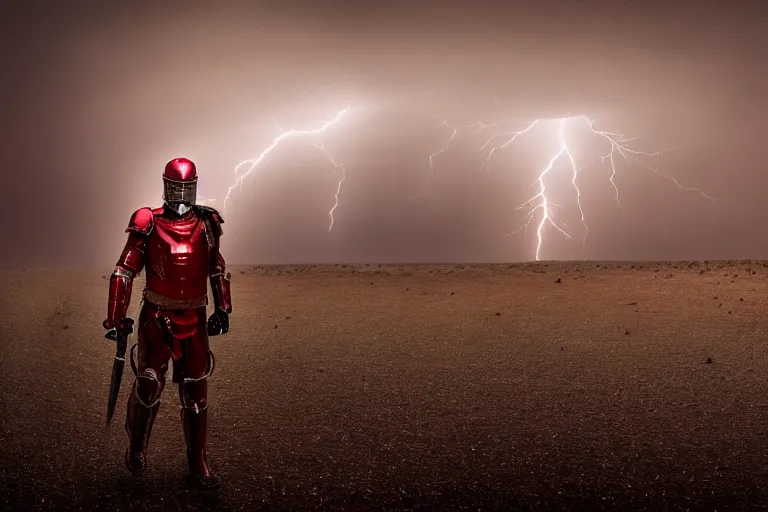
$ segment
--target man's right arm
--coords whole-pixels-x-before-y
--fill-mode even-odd
[[[131,297],[133,280],[144,268],[147,238],[153,227],[153,219],[151,210],[146,207],[134,213],[126,230],[129,234],[126,244],[110,278],[107,313],[107,317],[103,323],[105,329],[119,328],[124,326]]]

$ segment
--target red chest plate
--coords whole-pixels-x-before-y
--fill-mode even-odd
[[[146,259],[146,277],[147,289],[169,298],[178,299],[196,299],[206,295],[210,260],[210,250],[206,233],[206,225],[203,219],[191,212],[182,218],[172,218],[158,215],[154,217],[155,224],[148,241]]]

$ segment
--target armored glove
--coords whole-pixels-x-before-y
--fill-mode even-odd
[[[229,316],[225,311],[217,310],[208,318],[207,326],[208,336],[214,336],[226,334],[229,329]]]
[[[108,320],[103,321],[103,326],[107,331],[105,338],[115,341],[117,340],[119,335],[126,337],[133,332],[133,328],[134,320],[130,318],[125,318],[114,324]]]

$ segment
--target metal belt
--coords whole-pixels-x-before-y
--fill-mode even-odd
[[[208,302],[208,298],[207,295],[194,299],[175,299],[166,297],[150,290],[145,289],[143,293],[144,300],[149,303],[160,309],[167,309],[171,310],[176,309],[193,309],[207,306]]]

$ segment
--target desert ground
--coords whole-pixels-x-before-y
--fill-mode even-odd
[[[502,265],[320,265],[232,268],[234,311],[229,335],[210,339],[218,362],[210,383],[211,428],[208,457],[224,481],[220,493],[189,492],[184,485],[186,467],[176,388],[169,382],[152,436],[147,473],[135,478],[123,468],[125,402],[133,374],[127,366],[113,427],[105,428],[105,412],[114,345],[102,336],[109,271],[31,269],[0,272],[4,292],[0,298],[0,508],[11,510],[463,510],[768,510],[768,262],[607,263],[578,262]],[[137,280],[130,314],[137,316],[142,281]]]

